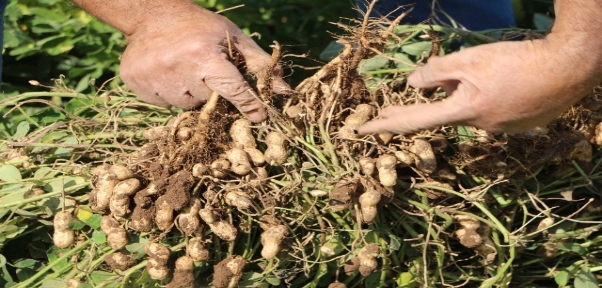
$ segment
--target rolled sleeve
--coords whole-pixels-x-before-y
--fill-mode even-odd
[[[2,29],[0,29],[0,46],[3,50],[4,30],[4,16],[5,10],[8,0],[0,0],[0,22],[2,25]],[[2,81],[2,66],[3,64],[2,57],[0,57],[0,84]]]

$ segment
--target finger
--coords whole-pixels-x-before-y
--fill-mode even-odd
[[[236,48],[241,52],[245,59],[246,68],[250,72],[254,74],[258,74],[262,72],[265,67],[271,63],[272,59],[271,55],[267,53],[254,41],[248,36],[242,35],[237,38]],[[274,69],[277,70],[273,72],[273,76],[278,77],[282,77],[282,69],[278,70]]]
[[[457,105],[456,101],[449,101],[445,100],[428,104],[424,104],[400,106],[389,107],[383,110],[383,118],[371,121],[361,126],[358,130],[358,134],[363,135],[375,133],[381,133],[388,132],[396,134],[406,134],[447,124],[453,124],[461,122],[464,116],[460,115],[462,106]]]
[[[448,82],[457,82],[462,80],[462,72],[466,67],[470,65],[467,61],[471,60],[466,58],[466,50],[455,53],[441,57],[434,57],[430,58],[427,64],[419,68],[408,77],[408,83],[412,86],[418,88],[428,88],[449,85]]]
[[[395,113],[397,113],[397,109],[395,109],[399,107],[400,106],[392,106],[385,108],[381,110],[380,114],[381,118],[387,118],[392,117],[396,115]]]
[[[267,115],[262,103],[253,95],[249,91],[250,87],[236,68],[236,67],[224,58],[220,57],[215,57],[213,61],[207,64],[207,67],[215,67],[218,69],[211,69],[203,79],[208,88],[219,93],[223,97],[233,104],[242,113],[250,120],[254,122],[259,122],[265,119]]]

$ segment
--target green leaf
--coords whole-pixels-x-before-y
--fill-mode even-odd
[[[463,126],[457,126],[457,130],[458,138],[460,142],[471,142],[475,139],[476,135],[470,128],[471,127]]]
[[[78,82],[74,90],[78,92],[81,92],[88,88],[90,86],[91,74],[85,74]]]
[[[52,213],[49,214],[53,215],[58,212],[62,210],[62,199],[61,195],[57,195],[57,196],[45,198],[39,202],[38,206],[39,205],[44,207]]]
[[[558,236],[558,234],[563,234],[573,230],[573,223],[569,221],[566,221],[562,222],[549,229],[549,232]],[[558,237],[561,238],[563,237]]]
[[[48,279],[43,281],[40,287],[39,285],[40,288],[49,288],[64,287],[66,286],[66,282],[63,280],[52,279]]]
[[[21,259],[23,260],[18,260],[18,261],[13,263],[13,266],[16,268],[26,268],[33,269],[34,267],[34,266],[39,262],[33,259]]]
[[[5,255],[4,257],[1,253],[0,256],[0,267],[4,267],[6,264],[7,263],[6,260]]]
[[[11,287],[11,286],[14,282],[14,281],[11,276],[11,275],[8,271],[6,266],[3,266],[1,267],[0,278],[1,276],[3,281],[1,281],[0,282],[0,283],[5,282],[6,282],[5,288],[6,287]]]
[[[41,167],[35,172],[33,178],[38,179],[48,179],[53,178],[60,172],[52,169],[53,168],[47,167]]]
[[[582,246],[578,243],[565,243],[555,246],[560,250],[562,250],[576,253],[580,255],[584,255],[587,251],[587,249]]]
[[[42,137],[42,142],[47,143],[53,143],[59,140],[68,136],[68,134],[62,131],[54,131]]]
[[[30,11],[40,19],[38,20],[51,22],[52,21],[60,22],[65,21],[66,16],[62,13],[57,13],[57,11],[51,10],[46,8],[42,8],[38,6],[39,7],[34,7],[30,8]]]
[[[329,61],[335,57],[339,55],[340,52],[344,49],[344,45],[334,41],[331,41],[325,49],[321,52],[319,56],[320,60],[327,61]]]
[[[90,280],[92,280],[97,285],[103,282],[111,282],[117,280],[117,275],[108,272],[102,271],[93,271],[90,275]]]
[[[388,235],[390,239],[389,242],[389,246],[388,248],[393,251],[397,251],[401,247],[401,243],[400,238],[392,234],[390,234]]]
[[[95,243],[99,245],[106,243],[106,237],[105,233],[102,232],[97,230],[94,230],[92,234],[92,239],[94,242]]]
[[[321,278],[326,275],[328,274],[328,265],[325,263],[321,263],[315,276],[314,281],[313,280],[312,284],[316,285],[312,287],[319,287],[319,283]]]
[[[281,280],[280,279],[273,275],[270,275],[265,278],[265,279],[268,283],[274,286],[279,286],[281,284]]]
[[[2,196],[0,199],[0,203],[7,206],[11,206],[18,202],[23,200],[25,195],[29,190],[29,188],[19,184],[14,185],[7,185],[0,191]],[[1,210],[0,214],[3,214],[5,210]]]
[[[22,180],[21,172],[15,166],[11,165],[4,165],[0,166],[0,180],[11,183],[12,182],[18,182]]]
[[[0,236],[3,238],[8,238],[10,239],[16,237],[25,230],[28,226],[23,224],[21,224],[22,226],[17,225],[13,225],[5,224],[7,225],[2,225],[0,228]]]
[[[98,214],[93,214],[93,215],[82,221],[94,229],[99,229],[102,218],[102,216]]]
[[[554,278],[555,278],[555,282],[560,286],[566,286],[568,283],[570,275],[567,271],[564,270],[557,273]]]
[[[326,247],[334,253],[333,255],[329,255],[327,256],[332,256],[337,255],[343,251],[346,247],[339,236],[340,235],[331,235],[327,236],[326,241],[323,245],[323,247]]]
[[[241,287],[259,287],[259,283],[260,285],[262,278],[263,280],[263,274],[258,273],[254,272],[247,272],[242,275],[240,280],[238,284],[240,288]]]
[[[68,148],[60,147],[55,150],[54,154],[60,157],[68,157],[70,156],[72,151],[73,151],[73,148]],[[73,144],[79,144],[79,142],[77,138],[73,136],[66,138],[65,140],[60,143],[63,144],[68,145]]]
[[[17,209],[13,211],[15,211],[15,214],[22,216],[34,218],[34,219],[37,218],[38,214],[33,212],[28,211],[21,209]]]
[[[132,235],[129,240],[129,244],[125,246],[125,248],[129,253],[130,251],[130,255],[136,259],[139,259],[145,256],[146,254],[144,247],[149,242],[147,238],[142,238],[138,237],[140,236]]]
[[[12,138],[13,140],[17,141],[21,138],[26,136],[30,130],[30,126],[28,122],[26,121],[21,121],[18,125],[15,133]]]
[[[415,56],[418,57],[427,56],[423,54],[427,54],[431,51],[432,47],[432,43],[430,42],[418,42],[414,43],[402,46],[402,51],[409,55]]]
[[[535,13],[533,16],[533,23],[536,29],[539,30],[548,30],[553,24],[553,20],[549,17],[544,14],[540,13]]]
[[[74,115],[86,115],[87,112],[95,112],[89,108],[94,106],[94,102],[92,99],[82,98],[72,98],[65,106],[65,110]]]
[[[373,273],[371,274],[365,278],[365,287],[382,287],[384,286],[379,284],[381,284],[380,280],[381,274],[379,273]]]
[[[29,189],[29,187],[27,187],[22,184],[18,183],[14,184],[12,184],[4,185],[0,191],[1,194],[7,194],[24,193],[28,191]]]
[[[366,73],[372,71],[378,70],[382,68],[386,68],[387,67],[390,60],[380,55],[377,55],[369,59],[362,60],[360,63],[360,68],[359,66],[360,73]]]
[[[53,264],[52,270],[56,272],[60,271],[64,268],[70,265],[70,259],[67,258],[58,260],[64,252],[65,254],[66,249],[61,249],[55,246],[53,246],[47,251],[48,262]]]
[[[62,191],[66,188],[77,185],[82,184],[87,182],[85,178],[76,176],[65,176],[67,177],[58,178],[51,181],[46,184],[43,189],[48,192]]]
[[[70,229],[75,230],[79,230],[83,229],[86,225],[87,224],[77,219],[73,219],[69,222],[68,226]]]
[[[49,107],[39,111],[30,117],[45,125],[52,124],[62,120],[66,120],[66,116],[63,114],[57,109],[50,107]]]
[[[414,284],[415,276],[413,273],[409,272],[402,272],[399,277],[398,281],[397,281],[399,286],[402,287],[406,286],[411,287],[416,286],[414,285],[410,286],[410,284]]]
[[[16,272],[17,277],[20,282],[25,281],[28,279],[29,279],[36,274],[36,271],[34,269],[30,269],[26,268],[28,269],[17,269]]]
[[[68,37],[65,35],[55,35],[40,40],[36,42],[37,45],[46,50],[51,47],[53,47],[65,40]]]
[[[10,50],[9,55],[14,56],[27,56],[35,53],[31,53],[40,50],[32,44],[28,44],[24,46],[23,46]]]
[[[582,267],[578,274],[576,276],[574,282],[574,287],[577,288],[595,288],[599,287],[599,284],[594,274],[590,272],[588,268],[586,267]]]
[[[408,56],[407,54],[401,53],[394,53],[393,56],[395,58],[401,60],[401,63],[400,61],[396,61],[395,64],[397,68],[414,68],[414,66],[411,66],[413,62]]]

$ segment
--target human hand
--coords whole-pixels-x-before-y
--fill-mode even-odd
[[[417,88],[442,87],[448,96],[445,100],[424,104],[388,107],[382,110],[380,119],[369,122],[359,128],[359,134],[365,134],[387,132],[405,134],[446,124],[475,126],[490,132],[520,132],[548,123],[581,98],[600,80],[599,67],[589,67],[588,60],[578,51],[574,51],[576,45],[549,37],[551,39],[516,42],[502,42],[474,47],[442,57],[431,58],[426,65],[416,70],[408,79],[409,84]]]
[[[154,23],[147,23],[128,37],[129,43],[122,57],[120,72],[123,82],[144,101],[161,106],[174,106],[187,109],[194,108],[206,102],[212,90],[216,91],[233,104],[251,121],[258,122],[265,119],[266,113],[261,102],[248,91],[250,87],[238,70],[229,60],[228,36],[233,49],[237,49],[244,58],[247,71],[254,74],[260,73],[271,61],[271,56],[261,49],[250,37],[246,35],[233,23],[224,17],[192,4],[187,10],[167,19],[148,19]],[[278,65],[273,72],[273,88],[276,92],[283,93],[290,88],[282,79],[282,70]]]

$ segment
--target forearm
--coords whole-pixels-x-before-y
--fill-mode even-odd
[[[559,53],[558,57],[569,56],[575,56],[576,61],[584,66],[580,68],[594,74],[598,77],[598,81],[602,80],[602,38],[599,34],[602,29],[602,1],[596,0],[555,0],[556,20],[548,39],[558,42],[558,46],[568,47],[571,50],[561,50],[570,55],[563,55]]]
[[[168,25],[175,19],[180,19],[198,11],[203,9],[190,0],[112,0],[108,1],[98,0],[72,0],[72,2],[96,17],[116,28],[129,37],[140,30],[147,30],[162,26]]]

